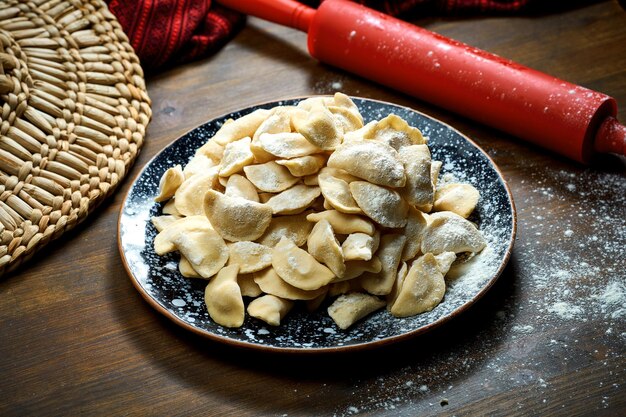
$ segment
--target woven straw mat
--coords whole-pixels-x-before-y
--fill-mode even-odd
[[[135,159],[143,141],[151,110],[139,61],[115,17],[109,11],[105,3],[99,0],[42,0],[22,1],[0,0],[0,276],[31,258],[36,251],[82,221],[106,197],[112,193]]]

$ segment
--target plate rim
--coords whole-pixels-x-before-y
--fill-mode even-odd
[[[135,175],[124,195],[119,211],[117,225],[117,244],[121,259],[127,274],[136,290],[140,293],[144,300],[157,311],[178,325],[198,335],[219,343],[223,343],[234,347],[266,352],[297,354],[327,354],[370,350],[405,341],[427,333],[447,323],[473,306],[490,290],[501,275],[510,260],[517,233],[517,212],[511,190],[502,172],[496,163],[479,145],[466,135],[451,125],[421,111],[416,110],[410,107],[372,98],[348,95],[352,99],[363,100],[404,109],[427,118],[453,131],[467,141],[487,159],[494,169],[503,185],[510,203],[511,213],[511,233],[505,254],[496,272],[473,297],[449,313],[432,322],[411,331],[381,339],[347,345],[324,347],[285,347],[265,345],[234,339],[204,330],[194,326],[178,317],[148,294],[130,269],[122,243],[121,222],[128,198],[137,181],[153,162],[157,158],[168,149],[193,131],[215,120],[224,118],[234,113],[287,101],[295,101],[313,97],[332,97],[332,94],[313,94],[266,101],[230,111],[214,117],[186,131],[160,150],[142,166],[141,170]]]

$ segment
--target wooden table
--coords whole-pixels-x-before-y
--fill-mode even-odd
[[[144,148],[127,181],[87,221],[43,251],[27,266],[0,281],[0,415],[112,415],[297,416],[398,415],[613,416],[626,414],[626,179],[623,162],[608,159],[591,168],[582,166],[425,103],[314,61],[305,52],[305,34],[250,18],[247,28],[214,57],[170,70],[147,80],[154,111]],[[134,175],[158,151],[186,131],[218,115],[261,102],[301,95],[331,93],[337,89],[352,95],[375,98],[409,106],[447,122],[473,138],[498,163],[513,192],[518,212],[519,233],[511,261],[494,288],[468,312],[430,334],[392,347],[350,355],[291,357],[231,349],[182,330],[152,309],[135,290],[125,272],[117,248],[116,231],[119,207]],[[532,17],[425,18],[415,22],[427,28],[615,97],[622,108],[618,118],[626,122],[626,13],[611,1],[559,13]]]

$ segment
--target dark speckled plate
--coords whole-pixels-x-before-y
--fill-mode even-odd
[[[159,256],[154,253],[153,243],[156,232],[149,219],[161,213],[162,205],[152,201],[158,193],[159,181],[165,170],[177,164],[185,165],[193,155],[195,150],[207,141],[228,118],[237,118],[256,109],[296,103],[300,100],[287,100],[269,103],[245,109],[214,119],[184,135],[166,148],[147,164],[135,180],[126,197],[120,213],[118,235],[121,255],[133,283],[151,305],[181,326],[217,341],[256,349],[303,353],[336,351],[367,348],[384,345],[421,334],[447,321],[465,310],[485,293],[497,279],[509,258],[516,231],[515,211],[510,191],[495,165],[485,153],[466,137],[451,127],[430,117],[407,108],[373,100],[354,98],[366,122],[383,118],[390,113],[395,113],[420,129],[428,139],[433,159],[443,161],[441,176],[454,176],[458,181],[471,183],[480,191],[481,197],[477,208],[470,219],[478,224],[488,242],[488,247],[470,261],[454,266],[447,278],[447,289],[443,302],[431,311],[414,317],[399,319],[392,317],[384,308],[345,331],[338,329],[323,309],[312,315],[301,309],[294,309],[279,327],[272,327],[256,319],[247,317],[242,328],[228,329],[215,324],[208,315],[203,299],[206,281],[183,278],[178,271],[178,254]]]

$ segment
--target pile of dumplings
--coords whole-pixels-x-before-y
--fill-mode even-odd
[[[179,269],[183,277],[206,279],[205,302],[211,318],[218,324],[229,327],[242,327],[246,313],[273,326],[278,325],[298,301],[312,312],[324,305],[338,327],[345,330],[360,319],[385,306],[394,317],[406,317],[430,311],[442,301],[446,290],[445,276],[459,253],[479,253],[487,245],[480,231],[468,219],[479,199],[479,192],[471,185],[450,182],[437,186],[441,162],[431,160],[430,151],[420,131],[394,114],[366,124],[354,102],[345,94],[337,93],[332,97],[316,97],[305,99],[296,105],[257,110],[235,120],[229,119],[207,143],[200,147],[185,167],[175,166],[164,172],[156,202],[163,202],[162,215],[151,218],[158,232],[153,247],[159,256],[177,250],[180,255]]]

